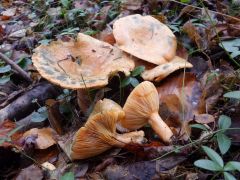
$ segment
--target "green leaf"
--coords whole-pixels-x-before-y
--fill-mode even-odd
[[[33,112],[31,116],[31,120],[34,122],[41,122],[47,119],[47,117],[48,117],[46,113]]]
[[[194,165],[197,167],[208,170],[213,171],[221,171],[222,169],[222,167],[218,165],[218,164],[213,161],[204,159],[200,159],[202,160],[198,160],[194,162]]]
[[[139,66],[137,67],[131,72],[131,76],[135,76],[133,77],[140,75],[145,69],[145,67],[143,66]]]
[[[203,149],[210,159],[215,162],[220,166],[223,167],[224,165],[223,159],[219,156],[219,154],[212,149],[206,146],[202,146]]]
[[[2,76],[0,79],[0,85],[3,85],[10,81],[10,76]]]
[[[183,3],[190,3],[190,0],[179,0]]]
[[[74,180],[75,179],[74,174],[73,172],[69,172],[65,173],[61,178],[60,176],[60,180]]]
[[[201,124],[193,124],[191,125],[190,126],[190,127],[204,130],[205,131],[209,130],[203,125]]]
[[[123,79],[120,85],[121,88],[128,86],[131,82],[131,77],[125,77],[127,78]]]
[[[231,118],[225,115],[221,115],[219,118],[218,123],[219,128],[222,129],[226,129],[230,127],[231,125]]]
[[[43,113],[47,111],[47,107],[45,106],[40,107],[37,111],[40,113]]]
[[[217,133],[217,138],[218,146],[220,150],[221,154],[225,154],[229,149],[231,145],[231,140],[224,134],[220,132],[221,133]]]
[[[62,3],[63,7],[68,9],[70,5],[71,1],[69,0],[61,0],[61,5]]]
[[[236,170],[240,172],[240,162],[235,161],[231,161],[227,163],[224,168],[225,171],[235,171]]]
[[[233,52],[230,54],[232,58],[234,58],[239,55],[240,55],[240,49],[239,51],[240,44],[240,40],[239,38],[237,39],[225,41],[221,41],[223,42],[219,43],[219,47],[220,46],[224,48],[229,52]]]
[[[230,91],[232,92],[225,93],[223,96],[228,98],[232,98],[240,100],[240,91]]]
[[[0,73],[5,73],[11,71],[11,66],[9,65],[5,65],[7,66],[0,67]]]
[[[233,175],[227,172],[224,172],[224,179],[227,180],[237,180]]]
[[[28,66],[28,65],[32,64],[32,63],[31,59],[27,58],[21,58],[17,63],[22,69],[26,70]]]
[[[130,77],[130,82],[133,87],[136,87],[139,83],[139,82],[136,78]]]

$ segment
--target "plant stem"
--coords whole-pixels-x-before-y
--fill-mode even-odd
[[[202,139],[200,139],[193,141],[190,143],[178,148],[178,150],[180,150],[192,145],[196,145],[196,144],[200,143],[206,139],[210,139],[213,135],[219,132],[229,130],[240,130],[240,128],[226,128],[228,129],[223,129],[217,130],[209,134],[205,137]],[[159,157],[152,160],[151,161],[159,160],[160,159],[176,151],[174,150],[171,151],[166,153]]]
[[[5,55],[4,54],[0,52],[0,59],[1,59],[11,66],[11,67],[19,73],[19,75],[23,77],[27,82],[31,83],[32,81],[32,80],[28,74],[19,66],[13,61]]]

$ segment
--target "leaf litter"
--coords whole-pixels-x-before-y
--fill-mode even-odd
[[[1,178],[9,178],[24,179],[28,178],[63,179],[86,178],[127,179],[181,178],[202,177],[203,172],[193,167],[193,162],[203,156],[198,149],[202,145],[210,146],[222,153],[227,151],[238,158],[239,130],[226,131],[221,137],[230,136],[232,144],[229,150],[221,146],[220,135],[209,138],[212,132],[218,130],[218,117],[224,114],[232,118],[231,128],[239,128],[238,117],[239,104],[237,94],[239,90],[239,24],[239,13],[233,3],[206,1],[202,4],[188,4],[172,1],[167,2],[157,1],[82,1],[54,0],[42,2],[38,0],[33,4],[28,1],[4,1],[0,6],[0,52],[11,59],[29,74],[34,81],[29,85],[11,66],[0,60],[1,103],[0,118],[0,158],[3,163],[11,159],[16,162],[12,167],[8,162],[0,172]],[[143,113],[132,107],[130,114],[125,105],[130,94],[146,80],[151,81],[156,89],[159,108],[157,112],[172,133],[170,140],[164,141],[156,127],[152,124],[155,117],[150,117],[150,126],[146,123],[135,129],[121,126],[121,122],[131,119],[134,112]],[[57,147],[56,143],[62,142],[61,147],[70,141],[75,143],[78,130],[87,126],[93,139],[97,137],[109,148],[86,159],[71,162],[64,151]],[[123,114],[116,115],[113,126],[98,121],[109,122],[113,105],[108,105],[91,115],[94,106],[105,97],[117,103]],[[79,138],[89,144],[86,153],[101,146],[90,143],[90,135],[85,134]],[[46,115],[40,125],[32,116],[33,112]],[[22,108],[17,108],[17,98],[21,96]],[[141,141],[133,141],[139,131],[141,134]],[[97,125],[89,123],[91,118],[96,119]],[[231,156],[224,156],[224,161],[231,160]],[[145,67],[138,73],[134,72],[139,67]],[[112,148],[113,138],[118,148]],[[34,86],[44,86],[35,91]],[[107,128],[111,129],[111,133],[106,134]],[[140,92],[138,102],[144,93]],[[18,122],[24,122],[20,128]],[[129,29],[129,21],[133,21]],[[147,110],[146,105],[141,111]],[[201,127],[203,131],[196,129]],[[126,141],[130,134],[130,140]],[[98,131],[103,135],[99,136]],[[42,85],[43,80],[46,85]]]

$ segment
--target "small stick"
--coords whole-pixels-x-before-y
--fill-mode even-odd
[[[6,56],[2,53],[0,51],[0,59],[1,59],[11,66],[11,67],[19,73],[19,75],[21,75],[26,81],[31,82],[32,82],[32,80],[28,74],[19,66],[13,61]]]

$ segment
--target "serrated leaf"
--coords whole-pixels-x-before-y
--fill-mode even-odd
[[[203,125],[201,124],[193,124],[191,125],[190,126],[190,127],[204,130],[205,131],[209,130]]]
[[[221,133],[217,133],[217,140],[219,149],[221,153],[221,154],[225,154],[229,149],[231,145],[231,141],[225,134]]]
[[[231,118],[225,115],[221,115],[219,118],[218,123],[219,128],[222,129],[226,129],[230,127],[231,125]]]
[[[139,85],[139,82],[136,78],[130,77],[130,83],[133,87],[137,87],[135,86]]]
[[[228,98],[232,98],[240,100],[240,91],[230,91],[232,92],[225,93],[223,96]]]
[[[224,172],[224,179],[227,180],[237,180],[233,175],[227,172]]]
[[[5,65],[7,66],[0,67],[0,73],[5,73],[11,71],[11,66],[9,65]]]
[[[60,180],[74,180],[75,179],[74,174],[73,172],[69,172],[65,173],[61,178],[60,176]]]
[[[121,88],[125,87],[129,85],[131,81],[131,77],[125,77],[127,78],[123,79],[120,85]]]
[[[219,154],[212,149],[206,146],[202,146],[202,147],[204,151],[208,156],[210,159],[216,163],[221,167],[225,166],[224,165],[223,159],[219,156]]]
[[[231,161],[227,163],[224,168],[225,171],[235,171],[236,170],[240,172],[240,162],[235,161]]]
[[[145,69],[145,67],[143,66],[139,66],[137,67],[132,71],[131,76],[135,76],[133,77],[140,75]]]
[[[31,120],[34,122],[41,122],[47,119],[47,114],[43,113],[35,112],[33,112],[31,116]]]
[[[222,167],[218,165],[218,164],[213,161],[204,159],[200,159],[202,160],[198,160],[194,162],[194,165],[197,167],[208,170],[213,171],[221,171],[222,169]]]

